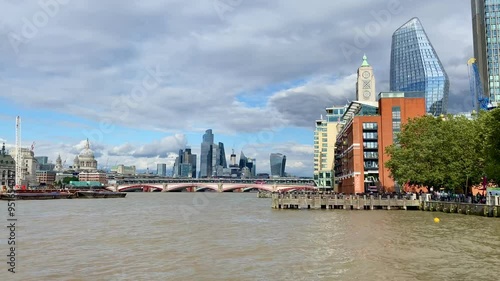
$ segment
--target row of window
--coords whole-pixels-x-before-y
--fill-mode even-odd
[[[364,132],[363,135],[363,139],[378,139],[378,133],[376,132]]]
[[[364,156],[365,160],[366,158],[373,159],[378,159],[378,152],[364,152]]]
[[[374,161],[370,160],[369,161],[365,161],[364,163],[364,167],[367,168],[378,168],[378,161]]]
[[[378,124],[374,122],[369,122],[371,123],[363,123],[363,129],[378,129]]]
[[[363,144],[364,148],[371,149],[378,149],[378,142],[364,142]]]

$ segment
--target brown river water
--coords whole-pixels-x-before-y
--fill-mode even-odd
[[[263,280],[493,280],[500,280],[500,219],[461,215],[415,211],[355,210],[272,210],[270,199],[258,199],[254,193],[129,193],[126,198],[34,201],[15,201],[15,273],[10,273],[8,239],[12,234],[6,226],[0,230],[0,280]],[[0,215],[3,225],[9,226],[7,201],[0,203]],[[436,216],[440,218],[440,223],[433,222]]]

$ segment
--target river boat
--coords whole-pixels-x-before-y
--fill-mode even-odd
[[[86,199],[101,198],[124,198],[126,195],[126,193],[109,191],[91,190],[79,190],[75,192],[75,196],[78,198]]]
[[[17,190],[10,193],[0,193],[0,200],[37,200],[60,199],[70,199],[74,198],[75,194],[67,191],[56,191],[50,190],[52,191],[36,190]]]

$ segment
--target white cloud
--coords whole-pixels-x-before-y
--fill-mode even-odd
[[[213,7],[213,1],[126,1],[110,0],[106,1],[69,1],[42,27],[38,27],[35,35],[21,44],[17,55],[9,39],[13,32],[21,36],[26,28],[22,18],[30,19],[41,9],[37,1],[0,1],[0,62],[0,98],[10,104],[28,110],[41,110],[68,115],[96,122],[108,121],[115,125],[166,132],[192,132],[202,128],[211,128],[223,134],[254,133],[286,126],[311,128],[325,107],[354,99],[355,87],[354,75],[365,52],[377,78],[377,91],[388,90],[391,33],[414,15],[420,18],[451,79],[450,111],[462,111],[468,109],[465,100],[469,100],[466,61],[472,54],[472,41],[470,17],[470,4],[466,1],[447,0],[400,1],[401,9],[381,23],[375,14],[385,10],[389,1],[374,0],[345,2],[320,0],[243,1],[221,17]],[[149,144],[126,143],[116,146],[96,144],[96,153],[105,157],[130,160],[167,155],[185,142],[181,136],[171,136]],[[139,94],[133,89],[149,75],[150,68],[157,68],[168,74],[156,85]],[[379,23],[378,32],[368,34],[367,42],[363,46],[355,45],[357,30],[365,30],[370,23]],[[352,56],[345,56],[341,47],[346,44],[352,45]],[[57,148],[76,153],[77,147],[56,144]],[[248,97],[257,103],[240,102]]]

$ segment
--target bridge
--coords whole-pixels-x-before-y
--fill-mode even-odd
[[[150,192],[178,192],[182,191],[197,192],[213,191],[218,192],[246,192],[256,190],[275,192],[287,192],[295,190],[316,190],[317,188],[314,184],[313,180],[307,179],[279,179],[275,180],[263,179],[264,180],[256,179],[192,179],[152,178],[148,179],[144,178],[135,178],[131,179],[125,179],[117,180],[116,184],[108,187],[109,190],[123,192],[131,192],[135,191]]]

